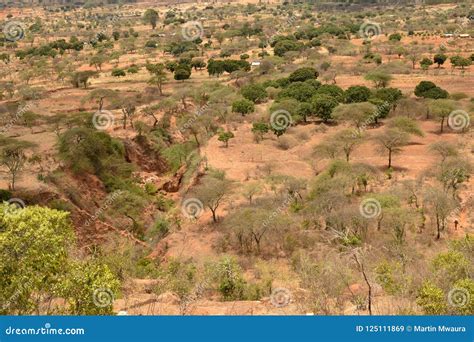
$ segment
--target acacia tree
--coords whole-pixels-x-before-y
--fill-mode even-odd
[[[430,112],[434,114],[440,121],[440,132],[442,135],[444,128],[444,124],[446,120],[449,116],[451,112],[452,112],[456,109],[455,102],[451,100],[443,99],[436,99],[429,102],[429,108]]]
[[[337,133],[334,137],[334,141],[339,145],[343,152],[346,158],[346,161],[349,162],[350,156],[355,149],[362,141],[362,136],[361,132],[356,130],[347,129]]]
[[[441,235],[441,232],[445,230],[447,226],[447,220],[452,211],[456,208],[457,203],[451,198],[441,189],[432,187],[428,190],[425,195],[425,201],[428,208],[432,213],[435,219],[436,229],[436,239],[440,239]]]
[[[451,190],[453,198],[455,198],[460,185],[464,183],[469,180],[472,170],[472,165],[466,160],[459,158],[449,158],[435,169],[437,179],[441,182],[446,193]]]
[[[252,203],[253,199],[255,195],[260,194],[263,190],[264,188],[262,184],[258,182],[252,182],[246,184],[243,190],[243,196],[247,199],[248,199],[250,206]]]
[[[31,147],[33,145],[25,142],[11,142],[6,146],[2,148],[0,156],[0,165],[6,167],[10,176],[10,184],[9,186],[11,190],[15,190],[16,181],[20,173],[23,169],[28,159],[25,152],[27,147]]]
[[[167,77],[164,64],[160,63],[155,64],[147,63],[146,68],[148,71],[152,76],[148,83],[157,87],[161,96],[163,95],[163,91],[162,90],[164,82],[166,82],[167,78]]]
[[[364,78],[369,81],[373,82],[375,87],[378,88],[384,88],[388,86],[390,82],[393,78],[390,74],[378,70],[374,70],[366,74]]]
[[[127,97],[125,98],[120,98],[115,101],[115,105],[119,106],[122,112],[123,129],[127,129],[127,122],[130,121],[130,124],[133,129],[133,123],[132,118],[135,114],[136,110],[137,101],[135,97]]]
[[[438,155],[441,159],[441,163],[443,164],[449,156],[450,157],[456,157],[459,155],[457,146],[451,143],[442,141],[444,142],[436,142],[430,145],[429,147],[430,151]]]
[[[261,254],[265,246],[277,246],[281,245],[281,240],[284,232],[288,229],[289,225],[288,219],[278,211],[272,210],[256,203],[252,206],[242,208],[234,212],[226,219],[225,226],[230,231],[232,236],[240,251],[241,252]],[[270,243],[270,239],[279,241],[277,243]]]
[[[333,114],[334,118],[338,120],[351,121],[358,129],[374,122],[377,113],[374,105],[368,102],[362,102],[360,103],[342,104],[336,107]]]
[[[118,96],[115,90],[108,89],[98,88],[100,89],[95,89],[90,92],[82,101],[82,102],[89,101],[94,100],[92,101],[97,101],[98,109],[98,111],[102,111],[104,105],[105,99],[116,100],[117,96]]]
[[[222,201],[229,191],[230,187],[230,182],[226,179],[224,175],[206,175],[203,179],[200,185],[195,189],[194,196],[200,200],[205,207],[209,208],[212,213],[213,222],[216,223],[218,220],[217,214],[217,210],[222,203]]]
[[[392,156],[401,152],[403,146],[407,145],[409,141],[409,136],[407,133],[395,128],[391,129],[386,129],[385,132],[378,135],[375,138],[381,152],[388,152],[388,168],[391,168],[392,164]]]

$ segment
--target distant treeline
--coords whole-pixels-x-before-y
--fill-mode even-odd
[[[17,7],[40,6],[58,6],[77,7],[88,6],[92,7],[94,6],[111,4],[130,3],[134,3],[138,0],[0,0],[0,6],[9,7]]]
[[[383,4],[390,5],[413,4],[423,4],[427,5],[442,4],[447,4],[451,3],[453,4],[466,3],[470,0],[283,0],[283,3],[310,3],[314,4],[335,5],[341,4],[360,5],[372,5],[370,4],[378,5]]]

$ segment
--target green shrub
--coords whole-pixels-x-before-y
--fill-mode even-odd
[[[6,190],[0,189],[0,203],[4,201],[8,201],[12,197],[12,193],[10,191]]]

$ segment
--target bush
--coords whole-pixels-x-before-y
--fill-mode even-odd
[[[290,82],[303,82],[307,80],[314,79],[316,79],[319,75],[319,74],[316,70],[316,69],[309,67],[303,67],[305,68],[300,68],[294,71],[288,78]]]
[[[127,72],[130,74],[134,74],[139,73],[137,72],[141,69],[136,65],[132,65],[128,67]]]
[[[145,183],[144,189],[147,194],[152,195],[156,194],[158,191],[158,187],[153,183]]]
[[[111,75],[114,77],[122,77],[126,76],[126,75],[125,71],[121,69],[116,68],[112,70]]]
[[[250,113],[254,111],[254,103],[251,101],[247,99],[240,99],[242,100],[237,100],[232,103],[232,111],[244,115]]]
[[[73,210],[73,206],[69,202],[59,199],[52,199],[48,204],[48,205],[51,209],[55,209],[61,211],[65,211],[70,212]]]
[[[7,201],[12,198],[12,193],[10,191],[6,190],[0,189],[0,202]]]
[[[222,296],[224,300],[228,301],[235,300],[240,300],[244,299],[245,282],[242,275],[242,271],[240,267],[235,260],[229,257],[224,257],[221,261],[214,266],[215,277],[217,284],[218,289]]]
[[[287,150],[291,148],[295,145],[295,141],[296,142],[294,138],[287,136],[281,136],[277,141],[277,147],[283,150]]]
[[[157,48],[158,46],[158,45],[157,41],[153,40],[150,40],[146,42],[145,45],[146,48]]]
[[[170,227],[170,223],[164,217],[160,216],[159,216],[155,221],[150,229],[146,232],[146,236],[147,240],[151,240],[155,242],[156,242],[162,239],[169,233]]]

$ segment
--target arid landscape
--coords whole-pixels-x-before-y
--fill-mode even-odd
[[[73,5],[66,2],[15,4],[14,0],[0,10],[0,314],[145,315],[474,315],[474,144],[472,127],[474,116],[474,11],[470,1],[387,1],[377,4],[314,1],[174,2],[120,2],[116,4],[90,0]]]

